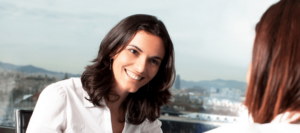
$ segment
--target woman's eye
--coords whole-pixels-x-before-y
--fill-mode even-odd
[[[159,63],[159,62],[155,60],[151,60],[151,64],[152,63],[156,65],[160,64]]]
[[[137,54],[138,52],[136,50],[132,49],[130,49],[130,52],[134,54]]]

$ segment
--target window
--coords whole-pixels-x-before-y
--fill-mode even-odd
[[[167,28],[174,44],[175,49],[177,78],[175,84],[171,90],[173,95],[170,104],[162,107],[162,114],[160,119],[163,124],[162,129],[166,132],[203,132],[222,125],[241,121],[241,115],[246,109],[241,105],[245,98],[246,86],[245,77],[251,57],[252,44],[255,36],[254,28],[264,11],[272,4],[279,0],[253,0],[249,1],[231,0],[212,0],[168,0],[140,1],[136,0],[118,1],[74,1],[70,2],[62,1],[47,1],[43,0],[37,1],[32,0],[26,1],[1,0],[0,5],[0,22],[1,26],[0,37],[0,127],[14,127],[14,117],[13,110],[17,108],[28,109],[33,109],[40,93],[47,85],[69,77],[78,77],[84,71],[84,67],[89,64],[91,60],[95,58],[101,41],[108,31],[123,18],[133,14],[150,14],[156,16],[163,21]]]

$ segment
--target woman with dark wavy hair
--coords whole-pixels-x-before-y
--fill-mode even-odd
[[[154,16],[146,15],[133,15],[124,19],[115,26],[105,37],[101,43],[97,58],[93,60],[93,64],[88,66],[80,78],[73,78],[55,83],[43,90],[36,106],[27,131],[29,133],[76,132],[97,133],[95,132],[132,133],[161,133],[161,123],[158,119],[160,115],[160,107],[168,103],[171,96],[169,89],[173,84],[175,76],[174,59],[174,51],[172,42],[166,28],[163,23]]]
[[[218,129],[208,133],[234,132],[245,133],[300,133],[300,123],[300,0],[282,0],[271,6],[264,14],[256,26],[256,35],[253,48],[252,61],[249,68],[247,78],[248,86],[246,96],[245,104],[248,109],[250,117],[255,124],[247,125],[235,125]]]

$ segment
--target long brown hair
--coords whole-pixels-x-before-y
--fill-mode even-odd
[[[248,107],[249,112],[252,116],[255,123],[266,123],[270,122],[278,115],[285,112],[300,112],[300,0],[282,0],[271,6],[264,14],[256,26],[256,37],[254,42],[252,59],[250,79],[246,95],[245,105]]]
[[[118,98],[114,99],[110,99],[108,95],[112,95],[111,90],[114,83],[112,71],[110,69],[111,58],[119,52],[122,51],[137,32],[142,30],[152,34],[158,36],[163,40],[165,48],[165,55],[160,66],[159,70],[154,78],[147,84],[139,89],[137,92],[129,94],[122,104],[127,113],[126,121],[132,124],[140,124],[147,118],[151,122],[155,121],[160,115],[160,107],[168,103],[171,96],[169,89],[173,85],[175,77],[174,56],[174,51],[173,44],[164,24],[154,16],[138,14],[139,15],[133,15],[126,18],[121,21],[113,28],[109,32],[101,42],[97,58],[93,60],[93,64],[86,67],[86,68],[81,77],[83,87],[90,97],[88,100],[98,107],[103,107],[101,102],[104,98],[109,101],[113,102],[119,99],[119,95],[113,94]]]

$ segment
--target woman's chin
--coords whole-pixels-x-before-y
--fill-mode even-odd
[[[125,90],[129,93],[134,93],[138,91],[140,89],[137,87],[127,87],[129,88]]]
[[[134,89],[127,91],[130,93],[134,93],[138,91],[138,89]]]

